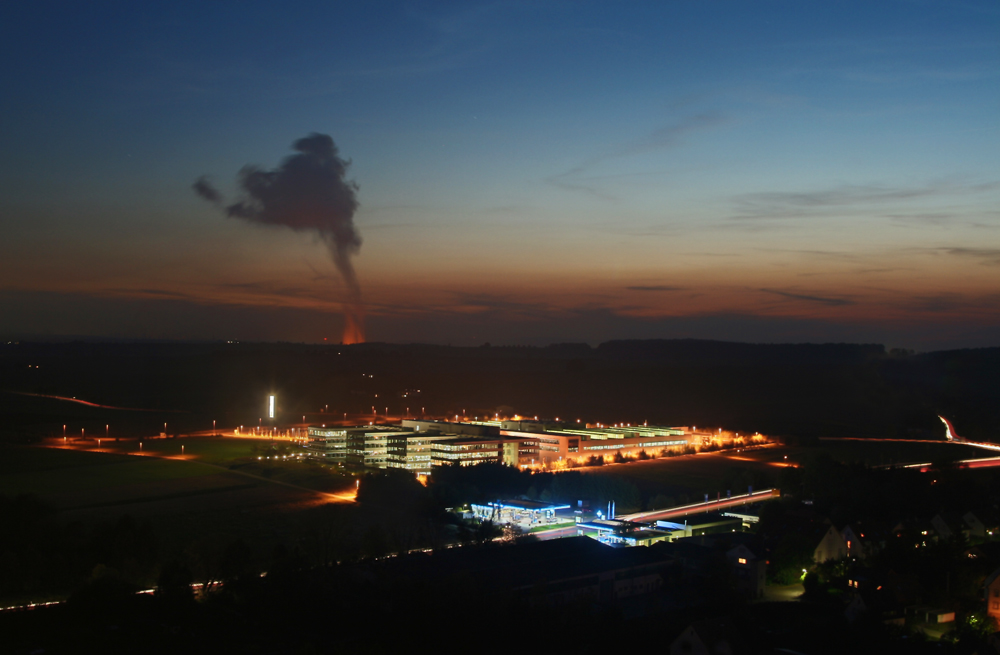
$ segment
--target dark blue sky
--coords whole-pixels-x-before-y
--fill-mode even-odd
[[[369,339],[469,343],[686,336],[758,340],[873,340],[917,348],[997,344],[1000,334],[1000,10],[995,2],[401,3],[223,3],[101,4],[11,3],[0,9],[0,45],[5,63],[0,98],[0,207],[5,237],[0,243],[0,335],[79,334],[116,337],[318,339],[338,337],[344,289],[321,242],[309,233],[256,227],[224,216],[190,192],[193,179],[206,173],[228,198],[236,195],[236,173],[246,164],[275,168],[296,140],[314,131],[331,135],[351,165],[361,207],[354,220],[364,242],[355,262],[367,304]]]

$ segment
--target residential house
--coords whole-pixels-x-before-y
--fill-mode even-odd
[[[849,552],[847,544],[844,538],[841,534],[834,526],[830,525],[814,551],[813,560],[817,563],[822,563],[827,561],[844,559],[848,556]]]
[[[669,651],[670,655],[734,655],[742,651],[739,649],[740,641],[738,635],[730,622],[724,619],[714,619],[694,622],[690,625],[670,644]]]
[[[726,557],[732,568],[735,584],[737,588],[741,593],[750,598],[763,598],[766,579],[767,562],[765,558],[759,556],[745,544],[740,543],[726,552]]]
[[[1000,567],[991,573],[986,579],[984,585],[985,589],[986,611],[988,616],[994,619],[1000,627]]]

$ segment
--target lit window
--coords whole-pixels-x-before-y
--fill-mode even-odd
[[[744,558],[739,558],[738,560],[739,564],[746,564],[747,562],[748,561]]]

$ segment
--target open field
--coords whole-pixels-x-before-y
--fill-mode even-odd
[[[232,472],[262,477],[275,482],[288,484],[322,492],[338,492],[352,485],[354,478],[336,472],[312,462],[296,461],[276,461],[258,460],[253,453],[255,447],[263,447],[268,444],[268,440],[225,437],[182,437],[165,439],[155,438],[140,440],[135,439],[116,441],[101,438],[99,447],[97,440],[68,441],[65,447],[61,439],[49,440],[48,444],[58,449],[68,448],[73,451],[116,457],[127,455],[127,459],[135,460],[139,457],[148,458],[168,458],[170,462],[186,462],[223,468]]]
[[[176,480],[217,474],[213,468],[191,461],[173,461],[147,457],[131,457],[123,455],[72,450],[14,446],[3,446],[0,468],[0,493],[8,495],[20,493],[33,493],[41,496],[115,488],[167,480]]]
[[[118,441],[105,439],[101,439],[99,448],[95,439],[80,441],[69,440],[68,444],[75,448],[116,454],[149,455],[160,457],[184,457],[211,464],[226,464],[251,457],[253,447],[262,440],[218,437],[183,437],[181,438],[167,438],[131,439]],[[50,442],[58,447],[61,439]]]
[[[195,535],[227,540],[263,532],[276,535],[288,531],[290,523],[302,520],[303,511],[328,504],[348,502],[353,492],[353,482],[318,466],[297,462],[281,462],[269,465],[250,459],[251,440],[197,438],[143,441],[143,456],[124,454],[138,449],[138,442],[121,441],[99,452],[83,446],[97,446],[86,441],[69,448],[49,448],[29,446],[0,446],[0,494],[8,496],[31,492],[56,510],[55,520],[66,523],[78,522],[91,525],[128,515],[150,523],[160,534],[181,543]],[[185,457],[171,455],[185,442]]]

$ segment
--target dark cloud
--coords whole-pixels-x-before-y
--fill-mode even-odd
[[[772,294],[791,299],[818,303],[830,306],[844,306],[857,304],[855,302],[847,299],[826,297],[796,293],[778,290],[763,288],[759,290],[766,293]]]
[[[969,258],[979,259],[983,264],[990,265],[1000,265],[1000,248],[977,248],[957,247],[955,248],[945,248],[944,252],[951,255]]]
[[[636,285],[632,286],[627,286],[625,290],[648,292],[659,292],[680,291],[685,289],[679,287],[669,286],[665,285]]]
[[[358,253],[362,242],[352,219],[359,205],[356,195],[358,186],[346,178],[349,161],[342,159],[332,137],[315,133],[296,141],[292,147],[297,153],[288,157],[274,170],[265,170],[255,166],[246,166],[239,173],[240,198],[225,209],[228,216],[263,225],[283,226],[293,230],[317,234],[328,246],[334,263],[349,290],[346,305],[347,325],[344,337],[345,342],[363,341],[364,314],[360,289],[351,258]],[[195,182],[194,189],[200,196],[216,204],[221,204],[221,196],[203,176]]]
[[[208,176],[201,176],[193,183],[192,187],[196,194],[208,201],[219,206],[223,201],[222,196],[209,181]]]
[[[457,313],[468,313],[468,311],[490,313],[501,313],[511,316],[517,316],[523,318],[546,319],[561,312],[554,306],[545,303],[520,301],[506,296],[497,296],[485,294],[476,294],[454,293],[455,305],[451,310],[458,309]]]

